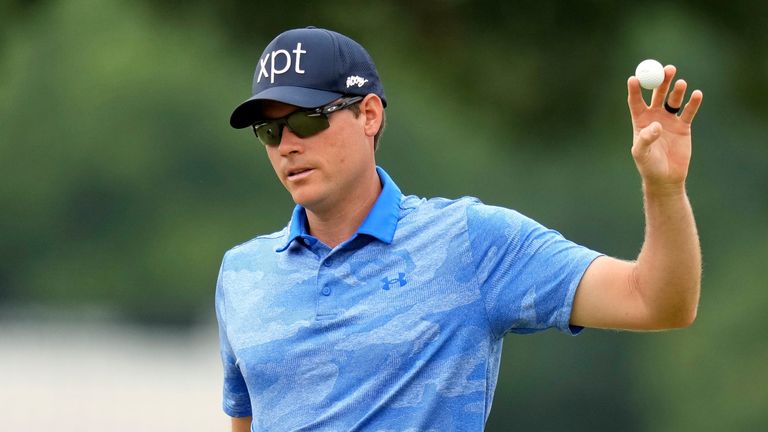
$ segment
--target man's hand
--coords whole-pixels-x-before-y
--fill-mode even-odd
[[[703,93],[697,89],[692,93],[689,101],[679,115],[668,112],[663,105],[676,71],[675,66],[669,65],[665,67],[665,78],[661,85],[654,90],[650,106],[644,102],[638,78],[631,76],[628,81],[628,103],[632,121],[633,133],[632,155],[646,187],[661,191],[671,188],[678,189],[684,185],[691,156],[691,124],[703,100]],[[669,96],[668,105],[673,108],[682,107],[687,86],[686,82],[680,78],[675,84]]]

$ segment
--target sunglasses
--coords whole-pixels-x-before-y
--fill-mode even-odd
[[[283,126],[287,126],[295,135],[301,138],[305,138],[321,132],[329,127],[328,115],[332,113],[350,106],[361,101],[364,98],[361,96],[346,97],[321,107],[305,110],[299,110],[281,118],[262,121],[252,125],[254,132],[258,138],[264,145],[271,146],[278,146],[281,142]]]

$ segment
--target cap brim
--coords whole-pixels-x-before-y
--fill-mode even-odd
[[[239,105],[232,113],[230,119],[230,125],[234,128],[238,129],[247,127],[251,125],[262,118],[261,109],[261,102],[265,100],[276,101],[304,108],[313,108],[325,105],[342,96],[341,93],[291,86],[282,86],[269,88],[253,96]]]

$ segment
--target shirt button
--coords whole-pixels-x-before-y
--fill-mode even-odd
[[[331,267],[333,262],[333,260],[329,258],[330,259],[326,259],[323,264],[326,267]]]
[[[331,291],[329,287],[325,286],[326,287],[323,287],[322,291],[321,291],[323,295],[327,296],[330,295]]]

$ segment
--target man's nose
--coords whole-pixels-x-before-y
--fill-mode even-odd
[[[299,153],[303,152],[303,145],[302,138],[298,137],[287,125],[283,125],[281,136],[281,140],[279,144],[279,150],[280,154],[286,156],[293,153]]]

